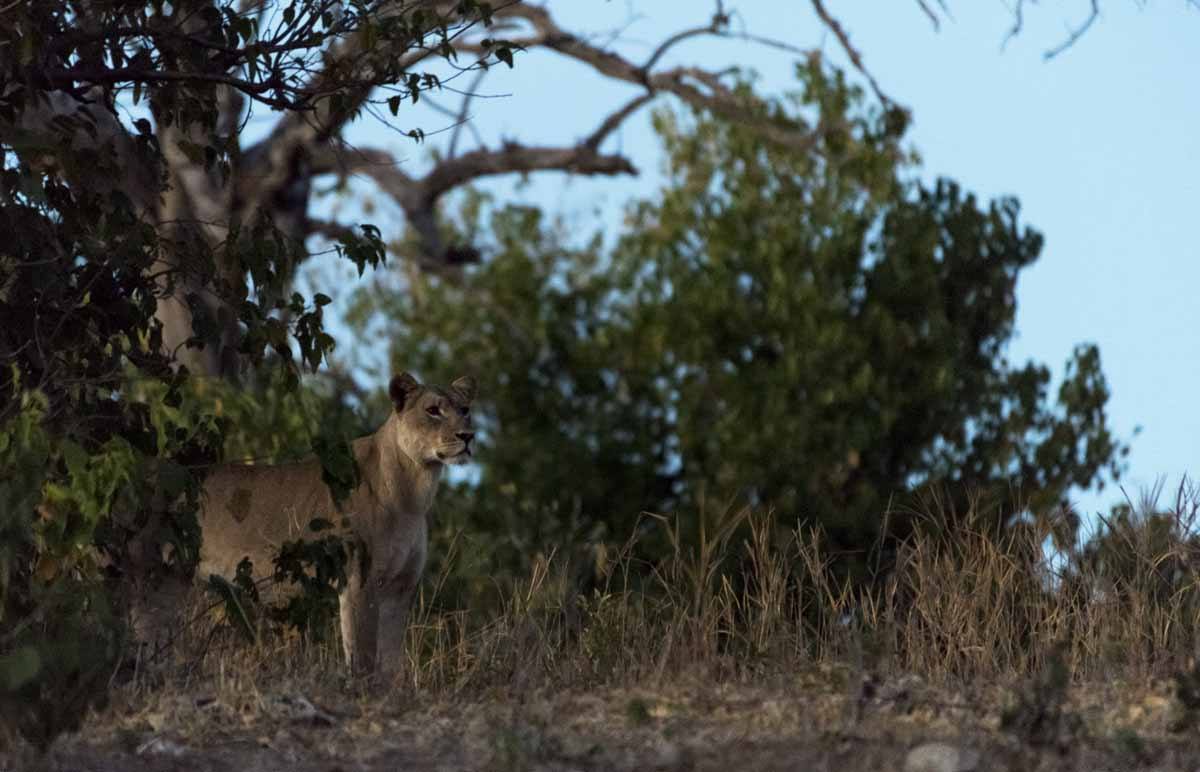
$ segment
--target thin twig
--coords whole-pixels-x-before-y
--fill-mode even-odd
[[[477,73],[467,92],[463,96],[462,104],[457,116],[457,124],[450,140],[447,152],[448,158],[455,158],[459,137],[464,126],[470,126],[468,111],[470,103],[488,71],[487,69],[480,69]],[[477,140],[482,145],[482,140],[478,132],[471,126]]]
[[[705,26],[688,29],[671,36],[662,43],[658,47],[641,67],[642,71],[648,73],[669,49],[680,42],[692,37],[719,33],[719,28],[713,24]]]
[[[834,33],[854,67],[866,78],[873,91],[880,100],[886,104],[895,104],[892,100],[883,93],[872,74],[866,69],[860,53],[851,43],[847,33],[839,21],[831,15],[825,7],[822,0],[812,0],[813,7],[821,21]]]
[[[1074,45],[1089,29],[1099,16],[1099,0],[1091,0],[1091,9],[1088,18],[1084,21],[1082,25],[1071,31],[1068,39],[1058,46],[1048,51],[1043,54],[1043,60],[1048,61]]]
[[[1018,36],[1022,30],[1024,21],[1023,15],[1024,7],[1024,0],[1017,0],[1013,10],[1014,22],[1001,44],[1001,50],[1003,51],[1011,40]]]
[[[940,31],[940,20],[931,7],[923,0],[916,0],[918,5],[930,21],[935,31]]]
[[[588,137],[582,144],[593,151],[597,150],[605,138],[621,124],[635,111],[645,104],[653,99],[655,95],[650,91],[635,98],[606,118],[593,134]]]

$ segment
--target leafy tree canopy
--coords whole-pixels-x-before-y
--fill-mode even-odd
[[[490,234],[493,257],[455,274],[411,277],[402,287],[381,283],[358,299],[357,324],[383,324],[395,362],[436,380],[465,369],[480,375],[481,474],[457,504],[442,506],[511,548],[496,558],[514,561],[523,550],[571,537],[624,538],[642,512],[721,507],[734,499],[773,507],[783,523],[820,523],[843,549],[864,551],[876,540],[885,511],[919,486],[949,484],[950,490],[1018,491],[1022,506],[1003,506],[997,528],[1028,511],[1046,513],[1073,487],[1099,484],[1102,472],[1118,474],[1124,449],[1105,422],[1108,391],[1096,346],[1082,344],[1071,354],[1058,393],[1050,394],[1050,370],[1040,363],[1011,364],[1004,353],[1013,333],[1017,275],[1039,257],[1043,238],[1020,221],[1016,199],[982,202],[949,179],[923,184],[903,143],[903,117],[866,108],[858,90],[814,60],[799,70],[803,93],[786,101],[745,101],[758,123],[793,130],[816,123],[824,127],[807,147],[769,145],[742,125],[701,113],[659,113],[655,123],[667,149],[670,182],[657,198],[632,205],[626,228],[609,250],[598,235],[582,245],[536,210],[509,206],[488,213],[485,199],[469,199],[458,228]],[[902,507],[892,506],[892,533],[907,529]]]

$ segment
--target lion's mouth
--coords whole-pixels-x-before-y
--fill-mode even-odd
[[[462,443],[463,447],[457,451],[445,452],[440,450],[436,451],[437,458],[442,461],[454,461],[459,460],[464,462],[474,456],[468,443]]]

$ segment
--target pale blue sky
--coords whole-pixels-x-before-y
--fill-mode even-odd
[[[1013,16],[1001,1],[950,2],[955,16],[936,33],[914,2],[872,3],[826,0],[829,11],[840,18],[884,91],[914,112],[910,141],[922,155],[927,176],[947,175],[985,197],[1014,193],[1022,202],[1024,219],[1047,237],[1043,256],[1019,281],[1017,337],[1009,358],[1039,360],[1059,373],[1076,342],[1097,341],[1113,394],[1108,416],[1119,435],[1132,439],[1129,474],[1121,481],[1132,496],[1163,474],[1173,486],[1184,472],[1200,473],[1200,287],[1200,87],[1197,83],[1200,10],[1161,0],[1140,11],[1132,0],[1106,0],[1102,17],[1074,47],[1048,63],[1040,56],[1088,14],[1084,0],[1027,7],[1024,32],[1000,51]],[[518,56],[515,70],[496,69],[479,90],[496,98],[475,100],[471,110],[474,125],[490,145],[508,137],[531,143],[561,144],[585,136],[635,89],[604,80],[585,67],[545,52]],[[618,226],[623,204],[631,198],[652,195],[661,182],[661,155],[645,111],[632,118],[603,148],[627,153],[643,172],[638,178],[590,179],[543,173],[518,190],[512,177],[486,185],[499,196],[573,215],[582,235]],[[578,32],[605,33],[632,21],[611,47],[640,61],[670,32],[707,21],[708,3],[655,0],[560,0],[549,5],[562,24]],[[740,16],[734,25],[805,48],[819,47],[836,61],[845,62],[838,45],[803,1],[727,0]],[[761,89],[775,91],[793,88],[793,55],[741,42],[704,39],[685,42],[663,62],[752,68],[762,74]],[[393,148],[413,173],[424,168],[424,150],[369,119],[352,128],[352,142]],[[448,118],[419,107],[402,109],[395,126],[433,130],[446,126]],[[1121,493],[1112,487],[1075,496],[1083,513],[1105,512]],[[366,217],[394,236],[403,221],[398,209],[385,205]],[[431,137],[428,144],[444,146],[445,134]]]

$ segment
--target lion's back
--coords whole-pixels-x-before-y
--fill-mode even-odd
[[[259,576],[269,572],[273,558],[283,543],[310,535],[309,524],[314,518],[331,519],[335,511],[328,489],[321,479],[319,463],[314,459],[289,464],[277,465],[227,465],[214,470],[205,483],[201,506],[202,545],[201,552],[201,576],[212,572],[231,577],[242,557],[250,557]]]

